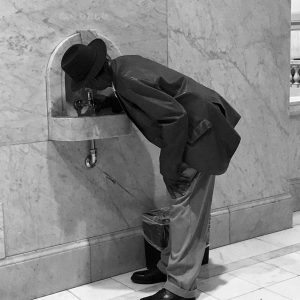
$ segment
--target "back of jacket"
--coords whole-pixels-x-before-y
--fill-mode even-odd
[[[161,174],[167,178],[176,180],[178,178],[180,163],[184,161],[197,170],[215,175],[224,173],[240,141],[240,137],[234,129],[240,117],[227,101],[216,92],[202,85],[191,78],[155,62],[137,55],[119,56],[112,61],[113,82],[124,109],[128,115],[149,141],[161,148],[160,161]]]

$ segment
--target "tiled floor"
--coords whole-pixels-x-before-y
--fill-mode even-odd
[[[300,300],[300,212],[294,213],[293,228],[240,242],[211,250],[209,264],[203,267],[198,282],[199,297],[196,300],[223,300],[227,299],[242,300]],[[146,285],[133,284],[130,279],[132,272],[113,277],[37,299],[44,300],[135,300],[154,294],[164,284]]]

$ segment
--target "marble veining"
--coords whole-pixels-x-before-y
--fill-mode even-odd
[[[90,170],[85,169],[84,162],[88,148],[88,142],[56,142],[48,141],[45,75],[47,64],[52,52],[61,41],[81,30],[93,30],[108,38],[125,54],[139,54],[162,63],[193,77],[200,82],[218,91],[241,113],[242,119],[236,128],[242,136],[242,142],[226,175],[217,177],[213,208],[226,207],[255,199],[260,199],[287,192],[286,181],[288,170],[286,162],[288,158],[287,144],[289,131],[287,109],[289,62],[289,6],[281,0],[267,1],[219,0],[187,1],[182,6],[182,1],[150,0],[123,1],[119,0],[84,1],[56,0],[31,3],[23,0],[16,2],[3,0],[0,27],[2,34],[0,41],[1,66],[0,83],[1,87],[0,156],[0,187],[5,217],[6,255],[12,255],[56,245],[120,231],[140,225],[142,212],[168,204],[168,197],[160,174],[158,161],[159,149],[150,143],[135,129],[134,134],[97,142],[99,158],[97,166]],[[226,225],[224,244],[229,240],[229,219],[225,216],[216,220],[216,226]],[[86,270],[88,251],[84,250],[82,268]],[[51,83],[54,87],[62,82],[60,78]],[[41,272],[53,263],[50,259]],[[51,274],[58,273],[56,268]]]
[[[45,79],[46,67],[51,53],[60,42],[77,31],[93,29],[110,38],[120,49],[123,54],[138,53],[166,64],[167,60],[167,53],[166,0],[135,1],[107,0],[97,1],[89,0],[84,2],[67,0],[61,1],[55,0],[30,3],[23,0],[15,2],[5,0],[1,2],[0,25],[1,34],[0,43],[0,66],[2,71],[0,75],[1,114],[0,123],[0,145],[13,144],[48,140],[46,92]]]
[[[119,0],[102,0],[97,2],[90,0],[84,2],[67,0],[29,3],[23,0],[16,2],[4,0],[2,4],[0,27],[2,34],[0,39],[1,91],[0,151],[1,179],[0,191],[3,197],[4,211],[6,218],[6,244],[7,254],[11,255],[121,230],[139,225],[141,213],[157,205],[163,205],[166,198],[166,191],[159,173],[158,156],[159,150],[148,142],[137,131],[130,137],[113,138],[95,142],[98,149],[98,164],[93,170],[87,170],[83,164],[88,150],[88,142],[48,142],[46,88],[45,84],[47,65],[56,46],[68,37],[72,35],[72,42],[87,43],[93,38],[92,31],[96,32],[107,38],[124,54],[139,54],[167,65],[167,29],[166,0],[141,0],[126,2]],[[59,71],[49,82],[54,98],[62,95],[60,87],[64,82]],[[49,111],[61,111],[62,105],[57,107],[49,107]],[[57,60],[52,65],[57,71],[61,61]],[[59,130],[63,136],[65,128],[60,126]],[[79,37],[81,30],[86,33]]]
[[[236,128],[242,137],[242,141],[226,174],[218,177],[216,181],[215,200],[212,208],[217,208],[283,193],[288,191],[288,185],[286,181],[288,174],[288,160],[289,154],[287,146],[289,135],[289,121],[287,112],[289,89],[289,60],[290,12],[289,7],[285,2],[278,0],[268,2],[260,0],[254,2],[239,0],[229,1],[223,0],[187,1],[184,6],[180,0],[168,1],[168,56],[169,66],[189,75],[205,85],[217,91],[235,107],[242,117]],[[272,80],[268,79],[272,73]]]
[[[11,255],[37,249],[134,227],[140,225],[141,219],[141,214],[157,205],[163,205],[164,201],[156,202],[160,199],[166,199],[166,191],[160,176],[156,178],[158,162],[151,157],[152,146],[136,134],[125,137],[97,141],[96,145],[98,149],[98,162],[95,168],[89,170],[85,168],[84,161],[88,146],[88,142],[46,142],[6,146],[0,147],[0,168],[10,165],[5,172],[1,172],[0,178],[3,185],[7,185],[7,189],[2,190],[4,202],[6,221],[6,244],[7,254]]]

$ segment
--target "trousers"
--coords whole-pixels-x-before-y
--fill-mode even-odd
[[[164,288],[181,297],[190,298],[197,296],[197,278],[200,272],[202,261],[204,254],[206,245],[214,185],[216,176],[198,172],[191,168],[187,168],[184,172],[193,178],[190,185],[184,194],[180,197],[172,198],[170,210],[169,236],[168,245],[161,253],[161,258],[157,265],[158,269],[165,274],[167,274],[167,279]]]

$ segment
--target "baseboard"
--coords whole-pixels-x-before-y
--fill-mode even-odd
[[[141,227],[136,227],[118,232],[39,250],[13,256],[0,260],[0,291],[1,299],[10,300],[29,300],[91,282],[145,267],[144,246]],[[292,227],[293,199],[289,193],[276,196],[252,201],[215,210],[211,214],[210,249],[288,228]]]
[[[293,178],[288,180],[290,188],[290,192],[292,195],[294,199],[294,205],[293,210],[296,211],[300,211],[300,178]]]
[[[292,227],[293,209],[294,202],[292,195],[287,193],[247,202],[212,211],[211,218],[211,230],[210,232],[211,248],[215,248],[229,244],[241,241]]]
[[[7,300],[29,300],[47,295],[119,274],[143,267],[145,264],[145,260],[143,252],[143,240],[141,228],[133,228],[88,239],[47,248],[22,254],[11,256],[4,259],[0,260],[0,298]]]

